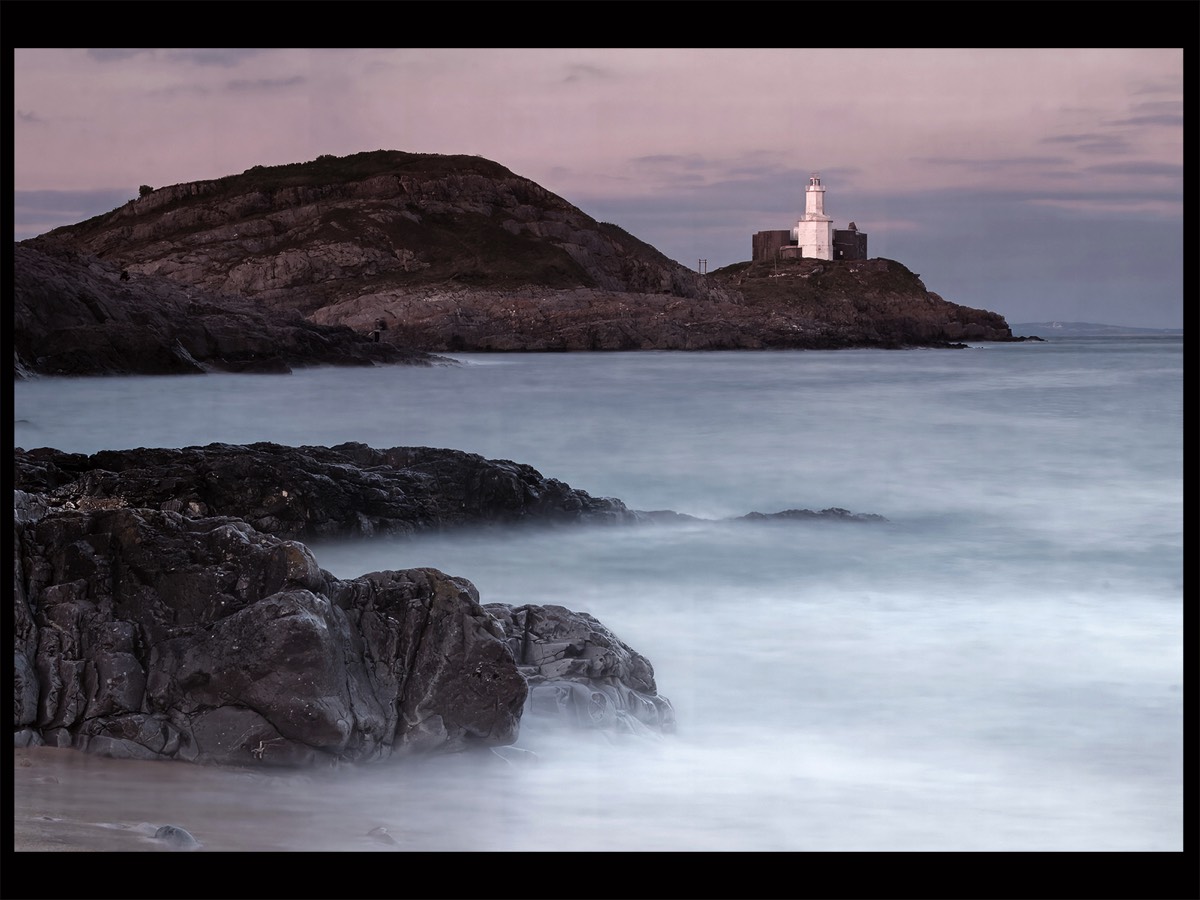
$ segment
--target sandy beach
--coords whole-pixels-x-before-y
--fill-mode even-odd
[[[182,762],[109,759],[66,748],[15,748],[13,792],[14,850],[41,852],[121,851],[126,852],[335,850],[398,850],[405,836],[397,814],[395,825],[385,814],[378,822],[354,795],[356,779],[326,774],[258,772],[200,766]],[[185,830],[196,839],[197,845],[154,839],[159,829],[168,824]]]

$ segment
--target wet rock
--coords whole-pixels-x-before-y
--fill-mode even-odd
[[[329,447],[286,447],[268,442],[249,445],[212,444],[200,448],[105,451],[87,457],[46,448],[14,452],[15,487],[23,492],[44,494],[42,498],[21,501],[31,506],[41,502],[85,508],[129,506],[172,511],[188,517],[236,516],[261,531],[296,539],[353,535],[398,534],[470,524],[510,524],[518,522],[634,522],[638,517],[619,500],[594,497],[525,465],[506,460],[493,460],[456,450],[410,447],[376,450],[358,442]],[[241,539],[227,532],[228,541]]]
[[[155,831],[154,838],[169,845],[174,849],[190,850],[199,848],[200,844],[187,830],[175,825],[162,825]]]
[[[498,620],[520,671],[529,682],[529,713],[563,720],[582,727],[639,733],[649,731],[661,733],[674,731],[675,715],[670,700],[658,694],[652,664],[591,615],[556,605],[527,605],[487,604],[484,608]]]
[[[190,519],[161,510],[123,508],[107,510],[51,510],[35,522],[16,525],[18,604],[34,630],[23,642],[14,697],[14,723],[20,742],[67,746],[123,758],[173,758],[223,764],[291,766],[512,743],[528,691],[495,618],[482,609],[472,584],[430,568],[370,574],[341,582],[316,566],[306,546],[255,531],[235,518]]]
[[[764,522],[809,521],[815,520],[822,521],[863,522],[881,523],[889,521],[879,514],[857,514],[843,508],[832,507],[817,511],[806,509],[789,509],[767,514],[754,512],[735,518],[739,521]]]

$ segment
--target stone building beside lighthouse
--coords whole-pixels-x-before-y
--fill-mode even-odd
[[[762,231],[755,234],[752,240],[752,260],[757,261],[769,261],[779,258],[810,258],[826,260],[867,258],[867,234],[859,231],[852,221],[845,230],[833,229],[833,219],[824,212],[825,189],[819,173],[813,173],[806,188],[804,215],[791,230]]]

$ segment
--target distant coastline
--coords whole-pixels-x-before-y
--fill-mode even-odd
[[[1014,335],[1036,335],[1043,338],[1058,336],[1074,336],[1167,335],[1182,336],[1183,328],[1149,328],[1082,322],[1048,321],[1046,322],[1035,322],[1015,323],[1010,326]]]

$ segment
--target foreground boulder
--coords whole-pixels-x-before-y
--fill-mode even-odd
[[[320,569],[305,546],[259,533],[242,521],[224,517],[189,520],[175,512],[117,509],[86,512],[59,511],[19,526],[15,600],[17,697],[14,726],[29,730],[28,739],[122,756],[172,757],[209,762],[311,763],[320,757],[360,760],[385,756],[409,747],[461,747],[471,742],[503,744],[513,741],[527,689],[492,617],[481,610],[473,586],[433,570],[375,573],[344,583]]]
[[[515,741],[530,689],[557,680],[571,690],[603,695],[616,713],[627,713],[664,729],[673,719],[669,702],[656,695],[651,666],[590,617],[558,608],[482,606],[473,584],[430,568],[376,572],[342,582],[320,568],[305,545],[262,533],[233,517],[187,518],[173,511],[127,508],[80,510],[53,509],[37,494],[14,492],[14,731],[16,744],[66,746],[117,757],[178,759],[221,764],[290,766],[337,760],[366,761],[410,753],[505,745]],[[513,640],[543,649],[514,656]],[[555,665],[571,656],[581,664]]]

